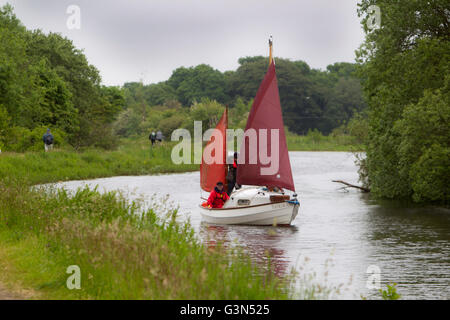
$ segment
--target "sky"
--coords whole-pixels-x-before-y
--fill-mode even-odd
[[[268,37],[273,36],[275,57],[306,61],[312,68],[325,69],[327,65],[337,62],[354,62],[356,50],[363,41],[364,35],[356,12],[358,0],[89,0],[0,0],[0,4],[10,3],[15,9],[15,14],[27,28],[60,33],[72,40],[77,47],[83,49],[90,63],[99,68],[104,85],[121,85],[126,82],[142,81],[146,84],[167,80],[175,69],[181,66],[189,67],[204,63],[223,72],[237,69],[239,57],[258,55],[268,56]],[[70,9],[74,5],[79,8],[79,19],[76,11]]]

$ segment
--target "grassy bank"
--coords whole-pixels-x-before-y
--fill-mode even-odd
[[[165,143],[151,148],[149,143],[144,139],[137,140],[124,140],[116,151],[108,151],[96,149],[87,149],[79,152],[64,149],[46,153],[42,152],[12,153],[0,153],[0,179],[11,177],[23,179],[32,184],[71,180],[86,179],[124,175],[137,175],[193,171],[198,170],[198,165],[190,165],[186,164],[176,165],[171,160],[171,154],[173,143]]]
[[[175,222],[177,210],[164,203],[155,203],[150,210],[141,214],[140,203],[130,203],[118,193],[101,194],[89,189],[80,190],[73,196],[62,190],[46,190],[30,187],[35,184],[65,180],[94,178],[119,175],[133,175],[198,170],[198,165],[174,165],[170,159],[172,144],[158,145],[151,150],[147,141],[142,139],[135,141],[126,141],[115,151],[84,150],[80,152],[69,150],[58,150],[49,153],[33,152],[23,154],[1,153],[0,161],[0,282],[12,288],[17,287],[29,289],[35,298],[62,299],[256,299],[325,298],[330,294],[326,287],[314,284],[302,286],[301,293],[293,285],[295,280],[291,274],[281,278],[274,275],[269,265],[263,266],[253,264],[245,254],[218,246],[213,249],[207,248],[198,240],[189,224],[180,224]],[[81,271],[81,290],[69,290],[66,285],[68,277],[67,267],[77,265]]]
[[[124,175],[138,175],[183,172],[198,170],[199,166],[194,164],[183,164],[177,165],[172,162],[171,157],[172,147],[177,143],[169,142],[151,147],[147,139],[128,139],[122,141],[121,145],[115,151],[108,151],[97,149],[87,149],[80,151],[61,149],[47,153],[41,152],[10,153],[6,152],[0,153],[0,179],[13,177],[25,180],[31,184],[36,184],[60,181],[87,179]],[[310,134],[303,136],[288,134],[287,140],[289,151],[359,151],[365,148],[355,143],[353,138],[349,136],[324,136],[320,134]]]
[[[8,270],[0,279],[9,283],[18,283],[39,292],[39,298],[83,299],[287,299],[290,294],[283,289],[287,285],[269,271],[255,267],[244,255],[219,248],[210,251],[198,241],[189,225],[175,222],[176,210],[163,203],[155,204],[159,211],[150,210],[138,215],[139,203],[130,204],[117,193],[100,194],[88,189],[80,190],[73,197],[61,190],[49,191],[33,190],[21,184],[10,184],[0,183],[0,257],[2,268]],[[65,270],[72,265],[80,266],[81,273],[81,290],[67,290],[66,283],[69,276]]]
[[[349,152],[364,151],[364,145],[360,143],[353,137],[349,135],[331,135],[331,134],[327,136],[323,135],[319,132],[311,132],[306,135],[297,135],[289,133],[287,135],[287,143],[289,151],[342,151]]]
[[[174,222],[177,210],[164,203],[155,203],[152,209],[141,214],[140,203],[130,203],[119,194],[115,193],[102,194],[88,189],[80,190],[73,196],[62,190],[46,190],[29,187],[34,184],[64,180],[93,178],[116,175],[143,174],[197,170],[199,165],[174,165],[170,160],[171,144],[158,146],[150,150],[149,145],[144,139],[133,143],[127,142],[115,151],[84,150],[80,152],[63,150],[47,153],[39,152],[22,154],[2,153],[0,158],[0,282],[11,288],[17,287],[29,289],[35,298],[62,299],[285,299],[290,297],[289,280],[275,277],[268,267],[255,266],[243,253],[217,247],[213,250],[204,247],[197,238],[189,224],[181,224]],[[66,271],[70,265],[77,265],[81,271],[81,289],[69,290],[65,284],[69,276]]]

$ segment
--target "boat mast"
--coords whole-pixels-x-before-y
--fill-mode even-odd
[[[269,38],[269,64],[270,66],[273,60],[273,39],[271,35]]]

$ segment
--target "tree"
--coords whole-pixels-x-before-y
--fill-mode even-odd
[[[410,187],[410,192],[415,201],[432,201],[443,200],[448,202],[450,198],[450,170],[450,131],[450,92],[449,84],[450,76],[447,74],[447,83],[444,89],[433,91],[427,90],[417,104],[411,104],[405,107],[401,119],[394,124],[394,131],[399,135],[401,143],[398,148],[399,163],[398,167],[400,176]]]
[[[159,82],[161,83],[151,84],[144,87],[144,94],[146,102],[150,106],[162,105],[168,101],[177,99],[176,90],[166,82]]]
[[[210,128],[214,128],[219,120],[224,110],[224,106],[216,101],[207,98],[203,98],[200,103],[194,103],[190,108],[190,116],[193,121],[203,121],[203,131]]]
[[[410,198],[418,189],[414,185],[412,177],[420,177],[425,167],[429,167],[431,154],[432,150],[442,158],[449,146],[443,145],[431,147],[427,140],[420,137],[423,126],[414,131],[407,129],[415,126],[410,121],[415,121],[408,110],[417,110],[419,116],[427,114],[426,110],[433,107],[426,101],[432,101],[431,95],[443,94],[449,87],[444,85],[450,71],[450,35],[448,1],[440,0],[427,1],[423,0],[401,0],[394,2],[386,0],[363,0],[359,5],[359,12],[366,35],[366,40],[357,52],[359,65],[358,72],[362,79],[363,90],[369,106],[369,126],[366,167],[372,192],[380,197],[393,198]],[[365,23],[370,15],[368,8],[372,5],[379,5],[382,15],[382,24],[381,29],[370,31]],[[413,198],[417,201],[428,200],[445,200],[444,195],[438,198],[424,195],[423,189]],[[414,156],[407,156],[404,152],[413,140],[415,150],[422,150]],[[424,122],[432,128],[440,123],[429,118]],[[450,141],[449,132],[440,132],[444,140]],[[448,104],[439,104],[439,108],[446,110],[450,108]],[[417,161],[423,156],[425,157],[420,167]],[[435,177],[439,182],[442,178]]]
[[[326,134],[330,133],[333,129],[352,117],[353,113],[362,110],[367,106],[363,101],[360,83],[354,74],[355,66],[349,63],[338,63],[328,66],[327,71],[313,70],[303,61],[291,61],[286,59],[276,58],[277,77],[284,120],[290,131],[300,134],[305,134],[311,129],[317,129]],[[227,84],[228,96],[233,97],[240,97],[246,101],[253,99],[268,68],[268,57],[256,56],[258,57],[248,57],[239,59],[240,66],[235,72],[227,75]]]
[[[6,109],[4,106],[0,104],[0,150],[4,149],[4,147],[7,143],[7,139],[9,126],[10,122],[10,118]]]
[[[188,68],[180,67],[173,72],[167,83],[176,91],[177,98],[182,104],[186,106],[190,105],[196,101],[199,101],[203,98],[207,98],[216,100],[220,102],[225,102],[227,98],[225,91],[225,77],[220,71],[216,70],[209,66],[204,64],[202,64],[195,67]]]

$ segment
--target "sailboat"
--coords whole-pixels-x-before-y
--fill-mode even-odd
[[[283,122],[274,60],[272,56],[272,41],[269,40],[270,53],[269,58],[269,67],[259,88],[251,108],[246,125],[245,132],[263,132],[267,136],[262,140],[260,135],[257,143],[252,145],[249,137],[244,136],[238,158],[237,175],[237,184],[243,186],[232,193],[222,208],[209,208],[200,204],[200,209],[203,221],[213,224],[277,225],[290,225],[298,213],[300,204],[297,198],[292,174]],[[222,141],[222,149],[219,155],[222,160],[208,165],[204,159],[206,150],[213,140],[209,141],[204,151],[200,168],[200,184],[202,189],[208,192],[212,191],[218,181],[225,181],[227,167],[226,162],[226,137]],[[278,149],[277,170],[268,170],[267,160],[260,155],[268,155],[268,151],[272,151]],[[225,137],[228,124],[228,110],[226,109],[215,128]],[[255,157],[250,156],[253,149]],[[274,136],[270,132],[275,132]]]

